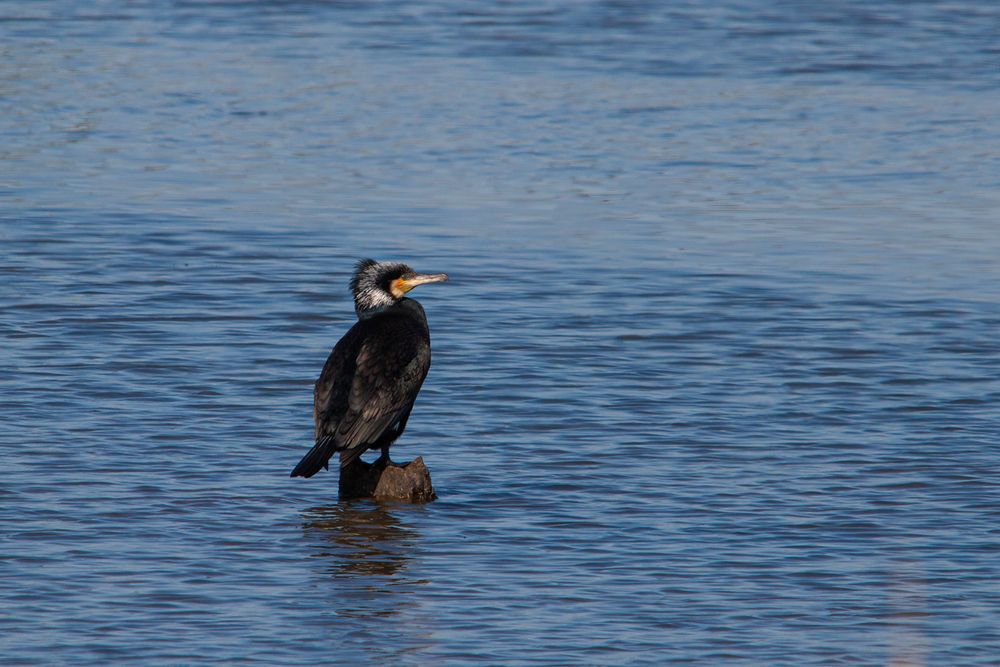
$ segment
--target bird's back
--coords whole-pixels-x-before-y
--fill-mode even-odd
[[[404,298],[400,303],[380,314],[358,321],[334,347],[315,386],[314,397],[314,413],[317,442],[326,436],[332,438],[336,450],[372,445],[410,409],[430,366],[431,357],[429,335],[425,315],[418,302]]]

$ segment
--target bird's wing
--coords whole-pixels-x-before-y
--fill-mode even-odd
[[[374,336],[361,344],[355,359],[355,370],[347,398],[347,410],[337,427],[335,433],[338,449],[372,445],[391,427],[408,413],[425,378],[430,364],[430,350],[427,345],[406,336],[390,337]]]
[[[341,419],[348,412],[348,399],[355,370],[355,360],[360,342],[364,336],[363,324],[358,321],[342,338],[332,350],[315,385],[314,394],[314,407],[315,437],[317,442],[334,434]]]
[[[333,349],[315,386],[314,405],[317,444],[326,439],[332,446],[331,451],[370,446],[389,428],[406,415],[411,407],[430,366],[430,349],[425,336],[409,335],[409,331],[399,331],[399,320],[369,320],[355,325]]]

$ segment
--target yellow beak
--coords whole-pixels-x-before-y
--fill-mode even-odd
[[[430,283],[443,282],[448,280],[448,274],[440,273],[442,274],[416,274],[405,278],[398,278],[392,282],[392,291],[400,295],[408,292],[417,286]]]

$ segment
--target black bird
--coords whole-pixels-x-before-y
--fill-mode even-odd
[[[340,464],[343,468],[369,449],[381,448],[381,459],[388,461],[389,448],[402,433],[431,363],[429,328],[424,310],[417,300],[406,298],[405,294],[418,285],[446,281],[447,274],[418,274],[405,264],[364,259],[358,262],[350,284],[353,294],[358,321],[333,348],[315,385],[314,398],[315,444],[292,471],[291,476],[311,477],[322,468],[326,468],[333,453],[341,451]]]

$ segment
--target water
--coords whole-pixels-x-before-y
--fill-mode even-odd
[[[861,3],[408,3],[150,2],[0,3],[0,330],[5,345],[0,364],[0,656],[5,664],[493,664],[994,665],[1000,655],[1000,449],[1000,264],[1000,129],[1000,9],[988,2]],[[311,440],[311,383],[353,315],[345,284],[355,258],[404,258],[421,271],[450,273],[452,282],[417,290],[431,322],[435,362],[394,459],[425,456],[441,499],[425,507],[336,502],[336,477],[287,478]]]

